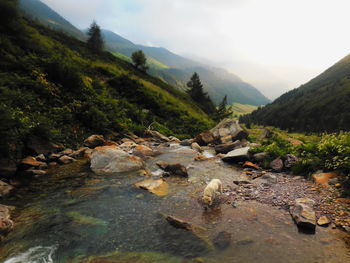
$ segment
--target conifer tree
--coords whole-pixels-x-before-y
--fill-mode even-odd
[[[89,37],[87,43],[90,49],[94,51],[95,52],[101,52],[103,48],[104,43],[103,40],[101,33],[101,29],[100,28],[95,21],[93,21],[87,33]]]
[[[132,59],[134,66],[142,71],[146,72],[148,69],[149,68],[147,64],[147,59],[145,55],[142,50],[139,50],[132,53]]]
[[[214,119],[214,120],[219,121],[230,116],[232,114],[231,107],[227,107],[227,95],[225,95],[219,105],[215,114]]]
[[[215,114],[216,110],[214,104],[208,94],[203,90],[203,86],[200,80],[199,75],[195,72],[192,76],[189,82],[187,82],[187,87],[189,88],[187,92],[203,111],[210,115]]]

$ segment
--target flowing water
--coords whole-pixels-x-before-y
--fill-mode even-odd
[[[160,160],[175,163],[181,163],[188,166],[189,179],[177,178],[166,178],[169,188],[168,195],[161,197],[135,187],[134,184],[145,179],[138,173],[133,173],[110,176],[98,176],[92,173],[86,161],[79,161],[73,164],[57,168],[49,178],[43,178],[18,191],[7,203],[17,206],[15,214],[16,227],[0,245],[0,260],[7,263],[31,262],[35,263],[62,262],[86,262],[88,257],[94,262],[243,262],[266,262],[341,263],[350,262],[349,251],[337,230],[318,227],[314,235],[299,233],[290,216],[286,211],[257,203],[244,201],[234,207],[224,203],[212,209],[204,210],[198,201],[205,185],[211,178],[220,178],[225,186],[232,184],[233,180],[247,180],[240,170],[225,164],[216,158],[206,161],[193,161],[195,152],[187,148],[175,146],[160,149],[163,154],[147,162],[148,169],[159,175],[159,170],[155,163]],[[172,215],[192,223],[200,230],[200,234],[172,227],[165,219],[164,215]],[[215,247],[212,242],[219,232],[228,232],[232,236],[230,245],[226,248]],[[94,256],[101,256],[93,261]]]

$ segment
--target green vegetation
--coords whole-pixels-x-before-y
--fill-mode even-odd
[[[238,117],[242,115],[248,114],[252,112],[258,108],[257,106],[245,104],[235,103],[233,103],[231,107],[233,114],[236,117]]]
[[[264,165],[268,165],[269,162],[278,157],[284,158],[285,154],[293,154],[297,156],[299,160],[297,164],[291,168],[295,174],[310,174],[319,170],[328,171],[339,171],[342,175],[349,189],[350,189],[350,132],[345,132],[338,134],[306,135],[295,133],[288,133],[277,128],[268,127],[268,129],[272,131],[274,135],[272,138],[266,139],[260,139],[262,134],[263,128],[260,126],[252,125],[252,129],[248,129],[250,133],[250,140],[260,143],[262,146],[253,147],[251,150],[252,153],[265,152],[269,153],[269,158],[265,161]]]
[[[146,72],[148,69],[149,68],[147,64],[147,59],[142,50],[138,50],[138,51],[133,52],[131,58],[133,63],[136,68],[141,70],[142,71]]]
[[[249,115],[241,117],[241,121],[246,123],[251,122],[263,125],[270,125],[291,131],[314,132],[329,132],[350,131],[350,125],[350,54],[323,73],[304,85],[286,93],[270,104],[264,107],[258,109]]]
[[[73,147],[81,143],[84,138],[94,132],[107,135],[131,132],[141,135],[146,127],[151,123],[157,123],[156,127],[167,135],[174,135],[181,138],[193,136],[200,131],[210,128],[214,123],[203,111],[198,108],[188,95],[155,78],[135,69],[131,64],[122,60],[107,52],[93,53],[86,43],[56,31],[51,30],[21,16],[14,5],[14,1],[4,0],[0,2],[0,121],[0,157],[20,156],[29,137],[34,134]]]

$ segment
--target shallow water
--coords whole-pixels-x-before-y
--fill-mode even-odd
[[[169,188],[169,196],[159,197],[144,190],[134,187],[134,183],[145,179],[137,173],[109,176],[98,176],[93,174],[84,161],[61,167],[50,177],[33,183],[28,187],[17,192],[17,196],[7,202],[18,207],[15,217],[16,226],[14,231],[9,234],[0,249],[0,258],[7,263],[28,262],[73,262],[78,257],[108,254],[112,252],[155,252],[170,255],[181,261],[195,258],[204,262],[287,262],[319,262],[350,262],[349,251],[337,231],[318,227],[315,236],[299,233],[288,212],[253,202],[238,202],[235,208],[228,204],[222,204],[205,212],[198,201],[206,183],[212,178],[222,179],[224,186],[231,184],[233,180],[248,180],[238,169],[214,159],[207,161],[193,161],[196,153],[188,148],[174,146],[159,149],[164,153],[155,159],[147,161],[148,168],[152,171],[157,171],[156,162],[160,160],[188,165],[189,179],[173,178],[166,178]],[[187,231],[169,226],[163,215],[172,215],[188,221],[202,230],[201,235],[195,235]],[[211,242],[220,231],[229,232],[232,236],[231,245],[225,249],[217,249]],[[155,259],[147,262],[168,262]]]

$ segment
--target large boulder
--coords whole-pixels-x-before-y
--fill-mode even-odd
[[[145,164],[142,159],[136,156],[131,155],[122,150],[117,148],[112,148],[107,146],[105,147],[101,147],[93,152],[91,156],[91,163],[90,167],[94,173],[99,175],[112,174],[132,171],[136,171],[144,168]]]
[[[3,197],[7,195],[13,190],[13,186],[10,185],[2,181],[0,181],[0,197]]]
[[[84,146],[91,148],[95,148],[95,147],[104,145],[105,141],[103,135],[92,135],[85,139],[84,142]]]
[[[314,210],[313,209],[315,202],[314,200],[306,198],[299,198],[295,200],[295,205],[290,207],[290,213],[292,217],[296,223],[298,227],[309,230],[314,231],[316,226],[316,215]]]
[[[210,131],[205,131],[196,136],[195,141],[196,142],[200,145],[203,146],[205,146],[209,144],[214,142],[215,139],[213,133]]]
[[[236,142],[228,142],[230,143],[216,145],[215,148],[216,153],[223,153],[225,154],[236,149],[241,147],[241,142],[238,140],[234,141]]]
[[[211,130],[210,129],[211,132],[214,136],[214,138],[222,143],[226,143],[230,141],[234,141],[238,140],[247,139],[249,135],[247,131],[242,128],[236,120],[232,119],[224,119],[215,127]]]
[[[229,152],[223,157],[222,158],[223,161],[230,162],[244,161],[249,159],[249,151],[250,147],[242,147],[244,148],[239,148]]]
[[[203,151],[201,147],[198,143],[195,142],[191,144],[191,148],[194,150],[197,150],[195,151],[202,153],[200,152],[204,152]]]

